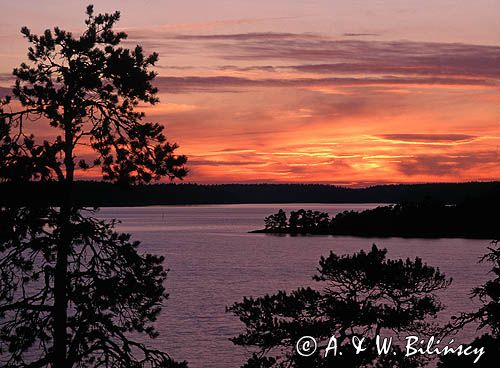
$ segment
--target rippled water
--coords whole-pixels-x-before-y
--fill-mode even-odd
[[[103,208],[100,213],[101,218],[116,218],[122,220],[119,230],[131,233],[134,239],[142,241],[142,250],[149,252],[164,255],[169,272],[167,286],[170,297],[157,325],[161,336],[154,342],[178,360],[188,360],[190,368],[238,368],[246,359],[246,351],[233,345],[228,339],[242,331],[243,325],[232,315],[225,312],[225,307],[247,296],[259,296],[282,289],[289,290],[302,286],[312,285],[311,276],[315,273],[319,258],[332,250],[339,254],[346,254],[369,248],[374,243],[389,250],[388,257],[395,258],[419,256],[430,265],[436,266],[454,279],[452,286],[442,295],[442,300],[448,307],[446,314],[469,310],[472,306],[468,296],[471,289],[487,279],[487,265],[478,265],[477,261],[486,250],[489,242],[482,240],[447,239],[423,239],[335,237],[327,236],[297,237],[251,234],[247,232],[262,227],[264,217],[282,208],[290,210],[301,208],[325,211],[334,214],[347,209],[360,210],[377,206],[372,204],[344,204],[278,205],[253,205],[179,206],[122,208]],[[468,342],[475,332],[469,332],[463,342]]]

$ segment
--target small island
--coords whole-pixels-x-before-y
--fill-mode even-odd
[[[383,206],[359,212],[353,211],[345,211],[332,216],[325,212],[306,210],[291,211],[289,217],[283,209],[265,218],[265,229],[252,231],[254,233],[285,234],[298,235],[332,235],[374,237],[440,238],[498,239],[500,235],[500,228],[498,212],[498,195],[485,197],[480,200],[467,201],[457,204],[450,204],[429,199],[418,202],[405,202],[397,204]]]

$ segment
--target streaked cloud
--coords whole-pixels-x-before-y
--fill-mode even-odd
[[[262,32],[252,32],[250,33],[226,34],[191,34],[193,35],[185,34],[165,34],[163,38],[170,39],[196,41],[218,41],[222,40],[227,41],[261,41],[268,42],[272,41],[293,40],[299,37],[302,39],[307,39],[313,41],[324,38],[323,36],[315,34],[309,33],[298,34],[290,33]]]
[[[375,33],[344,33],[343,36],[346,37],[366,37],[364,36],[375,37],[380,35],[376,33]]]
[[[417,134],[384,134],[379,136],[381,139],[398,143],[419,144],[455,144],[468,143],[478,138],[477,136],[465,134]]]
[[[194,76],[189,76],[185,77],[158,77],[156,81],[156,86],[164,93],[207,92],[205,91],[222,92],[237,92],[241,89],[250,88],[258,88],[275,87],[284,88],[295,87],[299,88],[332,87],[379,86],[415,85],[456,86],[469,86],[500,87],[500,82],[485,79],[459,78],[423,77],[397,77],[391,76],[387,77],[347,78],[302,78],[294,79],[290,78],[284,79],[271,78],[265,79],[252,79],[239,77],[223,76],[212,76],[208,77]]]
[[[482,175],[483,180],[487,179],[494,180],[498,179],[496,173],[500,172],[500,155],[494,151],[480,151],[463,154],[445,155],[419,155],[398,164],[398,168],[405,176],[412,177],[426,175],[434,177],[439,176],[455,176],[459,178],[464,179],[471,175]]]
[[[170,38],[177,39],[199,39],[205,35],[195,35],[191,36],[187,35],[179,34],[179,32],[210,31],[238,26],[253,25],[265,22],[269,22],[304,18],[308,15],[298,15],[296,16],[268,17],[253,17],[230,19],[199,21],[201,22],[189,22],[166,24],[144,27],[129,27],[119,29],[128,33],[131,40],[148,40],[154,38],[161,38],[166,39]],[[217,35],[206,35],[207,39],[216,39]],[[259,35],[261,32],[255,32],[254,35]],[[224,38],[226,35],[222,35],[219,37]],[[270,31],[269,34],[275,34]],[[236,33],[234,36],[237,37]],[[230,37],[231,35],[226,36]]]

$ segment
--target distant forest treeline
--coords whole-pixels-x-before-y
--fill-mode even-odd
[[[75,183],[74,200],[78,205],[89,206],[130,206],[163,205],[220,204],[255,203],[387,203],[416,202],[429,198],[451,204],[463,202],[464,200],[482,197],[489,193],[500,192],[500,182],[441,183],[408,185],[404,184],[394,185],[380,185],[364,188],[349,188],[329,185],[311,184],[229,184],[211,185],[189,184],[161,184],[121,187],[110,183],[91,181],[80,181]],[[49,203],[56,206],[60,199],[61,189],[57,183],[34,183],[24,184],[2,183],[0,187],[0,205]]]

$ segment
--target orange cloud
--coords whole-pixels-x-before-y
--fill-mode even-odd
[[[140,106],[149,119],[166,124],[168,140],[180,144],[179,152],[189,156],[190,175],[187,181],[212,183],[229,182],[307,182],[352,185],[365,185],[377,183],[488,180],[500,179],[499,147],[500,143],[500,70],[498,66],[500,47],[475,45],[401,41],[393,42],[364,41],[359,39],[337,40],[323,35],[283,33],[263,33],[200,35],[175,35],[162,30],[154,40],[145,33],[142,40],[154,48],[169,50],[167,64],[161,65],[156,83],[160,90],[162,103],[154,106]],[[98,177],[98,172],[81,172],[80,177]],[[82,150],[83,157],[92,153]]]

